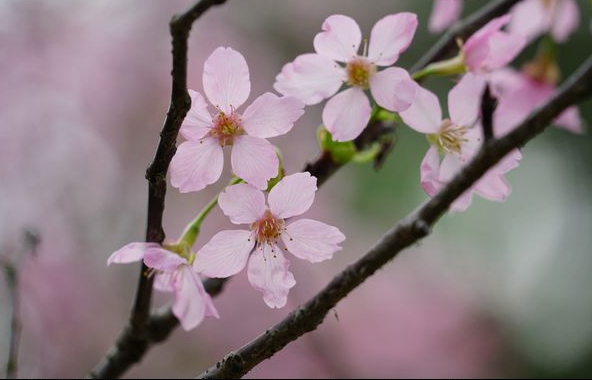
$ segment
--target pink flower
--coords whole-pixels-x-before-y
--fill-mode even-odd
[[[266,189],[268,180],[277,176],[279,163],[274,147],[265,139],[285,134],[292,128],[293,124],[303,113],[304,104],[292,97],[279,97],[271,93],[266,93],[258,97],[241,115],[236,111],[248,98],[250,91],[249,69],[243,55],[230,48],[219,47],[207,59],[204,66],[203,83],[206,96],[216,109],[215,113],[211,114],[204,99],[199,93],[190,90],[192,106],[183,123],[180,132],[187,141],[181,144],[171,162],[171,183],[182,192],[198,191],[219,179],[223,166],[223,146],[232,144],[231,162],[234,173],[243,180],[261,189]]]
[[[427,134],[428,141],[433,145],[428,151],[421,164],[421,184],[428,195],[433,196],[439,192],[443,186],[451,180],[474,155],[482,145],[482,129],[478,123],[482,93],[485,86],[485,81],[482,77],[467,73],[461,80],[448,94],[448,104],[450,119],[442,119],[442,112],[437,97],[431,92],[420,87],[417,93],[415,101],[409,109],[399,114],[404,122],[412,128],[421,133]],[[477,183],[454,202],[451,208],[455,211],[464,211],[471,204],[473,191],[487,199],[498,201],[505,201],[511,190],[503,176],[507,172],[517,166],[522,154],[516,149],[497,165],[486,173]],[[440,154],[445,156],[440,163]]]
[[[554,40],[558,42],[565,42],[568,38],[579,26],[579,13],[577,2],[573,0],[525,0],[518,3],[512,10],[512,20],[509,26],[509,30],[513,32],[524,36],[530,40],[535,38],[544,33],[550,33]]]
[[[500,30],[511,20],[511,15],[505,15],[494,19],[472,35],[461,48],[461,52],[465,65],[470,72],[477,73],[489,72],[505,66],[515,58],[525,46],[526,40],[523,36],[513,33],[508,33]]]
[[[228,187],[219,197],[219,204],[222,210],[234,224],[250,224],[250,230],[239,230],[221,231],[196,253],[195,269],[200,273],[210,277],[229,277],[241,271],[248,264],[248,279],[253,287],[263,293],[265,303],[271,308],[280,308],[286,304],[288,292],[296,283],[293,276],[289,271],[289,263],[278,244],[283,241],[284,249],[297,257],[314,263],[330,259],[335,252],[341,249],[339,245],[346,237],[336,228],[314,220],[306,219],[291,221],[291,218],[307,211],[313,203],[316,189],[316,178],[305,172],[286,176],[271,189],[267,201],[267,206],[262,192],[247,184],[239,184]]]
[[[362,39],[360,28],[354,20],[344,15],[334,15],[327,18],[322,25],[322,31],[314,37],[314,46],[317,53],[300,55],[293,62],[286,64],[276,78],[275,89],[282,94],[294,96],[309,105],[320,103],[324,99],[331,98],[325,106],[322,115],[323,123],[337,141],[349,141],[357,137],[363,130],[370,119],[372,108],[365,91],[369,89],[377,104],[389,110],[398,112],[408,108],[414,97],[416,85],[406,70],[396,67],[392,67],[379,71],[377,67],[393,65],[410,44],[417,28],[417,15],[410,13],[398,13],[384,17],[376,23],[372,30],[369,42],[362,55],[357,55]],[[344,83],[349,88],[335,95]]]
[[[174,298],[172,310],[174,315],[178,318],[184,330],[190,330],[199,325],[206,316],[220,317],[209,295],[205,290],[199,277],[190,265],[195,255],[190,253],[185,257],[163,248],[158,243],[149,243],[135,242],[127,245],[112,254],[107,261],[108,265],[115,263],[131,263],[143,260],[146,265],[156,271],[154,285],[157,290],[173,293]]]
[[[555,65],[547,67],[541,62],[525,65],[521,72],[508,68],[492,73],[489,80],[499,97],[498,105],[494,114],[494,127],[498,135],[505,135],[517,126],[537,107],[545,102],[555,93],[558,73]],[[581,134],[584,130],[583,123],[576,105],[568,108],[555,119],[554,124],[559,127],[574,133]]]
[[[429,31],[433,33],[440,33],[442,32],[454,24],[460,17],[462,10],[462,0],[435,0],[428,24]]]

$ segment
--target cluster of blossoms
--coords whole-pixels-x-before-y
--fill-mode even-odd
[[[317,179],[307,172],[283,176],[276,150],[266,139],[286,134],[303,113],[305,105],[315,105],[328,98],[322,113],[323,124],[338,143],[357,139],[377,110],[397,113],[410,128],[425,135],[431,145],[420,166],[420,182],[427,195],[434,196],[466,165],[482,146],[481,103],[485,88],[489,87],[499,104],[493,116],[493,135],[498,138],[515,128],[531,110],[553,94],[558,78],[558,70],[551,56],[543,55],[529,63],[519,73],[507,67],[536,33],[548,32],[560,41],[574,28],[567,20],[578,19],[571,0],[560,2],[526,0],[510,14],[493,19],[465,41],[460,41],[458,57],[433,64],[412,76],[460,74],[458,81],[448,94],[448,117],[444,118],[437,96],[419,85],[405,69],[393,66],[412,41],[418,24],[416,14],[399,13],[386,16],[375,24],[359,55],[363,36],[357,23],[345,15],[333,15],[326,19],[314,40],[315,53],[303,54],[284,66],[277,76],[274,87],[282,96],[267,92],[254,100],[241,114],[237,111],[248,99],[250,91],[249,69],[243,56],[233,49],[221,47],[215,50],[205,62],[203,76],[204,92],[212,108],[198,92],[190,90],[192,105],[179,130],[184,138],[171,162],[171,184],[182,192],[198,191],[219,180],[223,169],[223,148],[231,145],[231,168],[238,179],[218,196],[217,204],[234,225],[246,224],[248,229],[220,231],[196,252],[191,249],[197,236],[185,233],[175,244],[131,243],[112,254],[107,263],[128,263],[142,260],[154,277],[155,288],[173,293],[173,311],[185,329],[192,329],[207,316],[219,316],[199,277],[225,278],[236,274],[247,267],[247,277],[252,286],[263,294],[263,300],[269,307],[278,308],[286,304],[289,291],[296,283],[284,252],[314,263],[330,259],[346,237],[335,227],[310,219],[291,220],[307,211],[314,201]],[[503,175],[518,166],[522,156],[516,149],[504,158],[451,205],[453,211],[464,211],[470,204],[474,193],[493,201],[504,201],[511,191]],[[457,19],[461,11],[461,0],[437,0],[430,23],[432,30],[441,30]],[[576,108],[570,108],[557,118],[556,124],[573,132],[582,132],[582,126]],[[552,12],[541,25],[527,27],[515,20],[535,6],[541,12]]]
[[[576,0],[523,0],[514,6],[511,12],[512,20],[509,26],[510,32],[523,36],[530,40],[548,32],[554,40],[561,43],[566,41],[569,37],[579,26],[579,10]],[[428,25],[430,32],[439,33],[447,29],[459,19],[462,11],[462,0],[435,0]]]

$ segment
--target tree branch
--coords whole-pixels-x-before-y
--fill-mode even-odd
[[[592,55],[568,80],[549,101],[537,109],[511,133],[499,139],[490,139],[467,166],[438,194],[394,226],[361,258],[338,275],[320,292],[306,303],[295,310],[279,323],[252,341],[236,351],[228,354],[220,361],[200,375],[199,378],[240,378],[262,361],[271,357],[289,343],[308,332],[315,330],[329,312],[342,299],[363,282],[377,270],[394,258],[398,253],[429,234],[433,226],[457,198],[474,184],[483,174],[497,163],[509,152],[520,147],[543,131],[553,119],[568,107],[592,95]]]
[[[146,241],[151,242],[162,243],[165,237],[162,221],[165,204],[166,186],[166,176],[170,162],[176,150],[176,141],[182,122],[190,108],[191,102],[187,89],[187,57],[189,33],[194,22],[211,7],[225,2],[227,0],[199,0],[183,13],[173,17],[169,25],[172,38],[172,85],[170,105],[160,135],[160,140],[153,160],[146,172],[146,178],[149,184]],[[149,338],[148,327],[153,284],[153,276],[147,276],[147,268],[142,262],[142,266],[134,303],[129,323],[120,334],[115,344],[103,359],[90,373],[89,377],[117,377],[131,364],[141,360],[149,345]]]
[[[494,137],[493,128],[493,115],[497,106],[497,100],[492,96],[489,85],[485,85],[485,90],[482,96],[481,103],[481,119],[484,141],[486,142]]]
[[[498,0],[488,3],[480,9],[469,16],[448,30],[440,40],[411,68],[410,72],[417,72],[429,64],[446,58],[452,53],[458,50],[457,41],[459,38],[464,41],[471,35],[492,19],[503,15],[509,11],[512,6],[521,0]]]
[[[14,379],[18,377],[18,357],[22,325],[20,311],[20,305],[19,274],[20,264],[26,255],[36,256],[37,250],[40,243],[40,236],[32,230],[26,229],[24,232],[24,245],[21,252],[17,256],[14,262],[4,255],[0,256],[0,265],[4,270],[5,279],[10,298],[12,309],[10,332],[9,351],[5,369],[6,379]]]

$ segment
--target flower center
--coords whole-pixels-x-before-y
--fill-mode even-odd
[[[427,139],[433,146],[437,147],[440,153],[460,153],[462,145],[469,141],[465,136],[467,132],[467,127],[455,124],[449,119],[445,119],[442,123],[439,133],[427,135]]]
[[[353,86],[359,87],[365,90],[369,88],[369,81],[372,75],[377,72],[376,65],[370,62],[364,57],[356,57],[347,63],[346,68],[347,77],[347,81],[348,85]]]
[[[551,59],[542,58],[527,63],[522,66],[522,72],[524,73],[533,80],[537,82],[546,84],[555,85],[559,82],[560,78],[560,72],[557,63]]]
[[[234,112],[228,115],[221,111],[215,118],[213,123],[214,125],[209,134],[211,136],[218,138],[221,146],[232,145],[233,143],[233,139],[235,136],[245,133],[241,125],[241,120],[240,115]]]
[[[281,233],[285,228],[285,224],[283,219],[275,218],[268,209],[262,218],[257,221],[253,223],[251,227],[256,236],[257,242],[261,244],[264,243],[275,243],[281,234]]]
[[[548,9],[553,8],[556,4],[555,5],[556,1],[554,0],[542,0],[543,6]]]

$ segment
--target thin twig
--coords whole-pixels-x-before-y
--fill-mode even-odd
[[[537,109],[511,133],[499,139],[492,139],[485,143],[473,160],[438,194],[394,226],[361,258],[338,275],[319,293],[290,314],[286,318],[251,342],[236,351],[229,353],[220,361],[200,375],[199,378],[240,378],[262,361],[269,358],[291,342],[308,332],[315,330],[337,303],[363,282],[377,270],[390,261],[401,251],[429,234],[434,224],[448,209],[455,199],[472,186],[486,171],[492,167],[511,151],[522,146],[543,131],[555,117],[568,107],[592,95],[592,55],[568,80],[549,101]]]
[[[6,370],[6,379],[13,379],[17,377],[18,365],[18,356],[20,337],[21,327],[19,306],[18,273],[16,266],[3,256],[1,256],[0,264],[4,270],[4,274],[9,294],[12,311],[10,329],[10,333],[9,352],[5,370]]]
[[[27,228],[24,232],[24,246],[16,258],[16,262],[12,261],[5,256],[0,256],[0,264],[3,268],[8,291],[9,293],[12,310],[10,329],[10,337],[8,358],[6,364],[6,379],[12,379],[17,378],[18,370],[18,357],[22,327],[20,312],[19,267],[22,259],[28,255],[36,256],[38,246],[40,242],[39,234]]]
[[[199,0],[183,13],[173,17],[169,25],[172,38],[172,87],[170,104],[160,136],[160,140],[153,160],[146,172],[146,178],[149,184],[146,241],[162,243],[165,237],[162,221],[165,204],[166,186],[166,176],[170,162],[176,151],[176,141],[182,122],[190,108],[191,102],[187,88],[187,62],[188,38],[193,23],[211,7],[225,2],[227,0]],[[153,285],[153,276],[147,276],[147,267],[142,263],[141,271],[133,307],[129,323],[120,334],[115,344],[101,361],[90,373],[89,377],[117,377],[132,364],[140,360],[149,346],[149,337],[148,328]]]
[[[493,115],[497,106],[497,100],[492,96],[489,85],[486,85],[485,90],[482,96],[481,103],[481,118],[484,141],[486,142],[494,137],[493,128]]]
[[[503,15],[509,11],[512,6],[521,0],[499,0],[488,3],[480,9],[472,14],[461,22],[450,28],[446,34],[411,68],[410,72],[416,72],[433,62],[439,61],[447,57],[458,50],[457,39],[465,40],[492,19]]]

